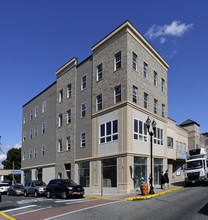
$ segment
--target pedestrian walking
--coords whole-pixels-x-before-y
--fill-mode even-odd
[[[152,176],[150,172],[149,177],[149,183],[151,187],[152,181]]]
[[[163,189],[164,184],[165,182],[163,172],[162,170],[160,176],[161,189]]]
[[[167,185],[169,189],[169,180],[168,171],[167,169],[165,173],[164,173],[165,187],[166,189],[166,185]]]

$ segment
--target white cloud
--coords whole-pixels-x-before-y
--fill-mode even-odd
[[[180,37],[184,35],[184,33],[191,29],[193,26],[193,24],[189,24],[187,25],[184,23],[179,22],[181,21],[174,21],[169,25],[158,26],[154,25],[148,29],[147,33],[144,35],[150,39],[154,39],[159,37],[163,37],[160,40],[161,43],[164,43],[165,41],[165,36],[173,36]]]
[[[20,140],[20,142],[16,144],[13,148],[18,148],[18,149],[22,147],[22,142]]]
[[[161,39],[160,37],[160,42],[161,44],[165,43],[166,39],[162,37]]]

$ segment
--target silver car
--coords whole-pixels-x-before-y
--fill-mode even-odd
[[[46,186],[45,182],[41,181],[30,181],[26,183],[24,187],[24,195],[25,197],[29,195],[32,195],[36,197],[40,195],[46,195]]]

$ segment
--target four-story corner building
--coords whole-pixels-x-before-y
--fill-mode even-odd
[[[154,185],[160,184],[160,172],[167,168],[167,126],[168,122],[167,113],[167,71],[169,66],[165,61],[136,29],[132,25],[128,20],[92,47],[92,55],[80,63],[75,57],[56,71],[57,80],[54,84],[39,95],[23,106],[23,126],[22,130],[23,140],[22,149],[23,155],[22,159],[23,181],[32,178],[41,179],[46,182],[51,178],[69,178],[74,180],[85,187],[85,191],[91,193],[126,193],[134,191],[138,187],[139,179],[143,176],[147,183],[150,172],[150,138],[147,131],[146,122],[148,117],[157,123],[156,132],[153,138],[153,169]],[[40,106],[47,97],[46,114],[39,113],[37,118],[33,118],[25,121],[25,115],[29,116],[31,111],[35,111],[36,106]],[[30,138],[31,130],[35,128],[37,123],[38,129],[37,137]],[[45,139],[41,131],[44,121],[46,125]],[[45,159],[41,158],[42,146],[45,146]],[[38,150],[35,158],[35,146]],[[47,94],[52,89],[53,93]]]

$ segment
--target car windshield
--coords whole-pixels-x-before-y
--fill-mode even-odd
[[[45,186],[47,185],[43,182],[41,181],[37,181],[35,182],[36,186]]]
[[[77,185],[73,180],[69,180],[65,179],[67,180],[62,180],[62,183],[65,184],[72,186],[76,186]]]
[[[186,162],[186,164],[185,169],[187,170],[191,169],[195,169],[202,168],[202,160],[198,160],[194,161]]]
[[[22,189],[25,188],[21,185],[15,185],[14,188],[17,189]]]
[[[0,187],[4,186],[8,186],[10,185],[5,183],[6,184],[1,183],[3,184],[0,184]]]

